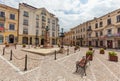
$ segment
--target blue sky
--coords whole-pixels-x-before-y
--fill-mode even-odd
[[[68,31],[69,29],[74,27],[88,20],[90,20],[94,18],[95,17],[99,17],[112,11],[120,8],[120,0],[0,0],[0,4],[1,3],[17,8],[18,8],[18,3],[20,3],[24,2],[29,4],[38,8],[44,7],[50,12],[56,15],[59,19],[59,21],[60,27],[65,29],[65,31]]]

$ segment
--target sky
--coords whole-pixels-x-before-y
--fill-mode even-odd
[[[82,24],[82,23],[92,19],[95,17],[99,17],[104,15],[115,10],[120,8],[120,0],[0,0],[0,3],[2,3],[12,7],[18,8],[18,4],[23,2],[35,7],[39,8],[44,7],[50,12],[56,15],[59,19],[59,24],[61,28],[64,28],[64,31],[69,31],[71,27],[72,28],[80,24]]]

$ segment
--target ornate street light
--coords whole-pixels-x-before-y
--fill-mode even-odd
[[[65,36],[63,30],[63,28],[60,29],[62,30],[60,34],[61,40],[61,48],[65,48],[63,46],[63,39]]]
[[[45,35],[44,46],[42,46],[46,48],[51,47],[48,37],[48,34],[49,28],[50,27],[46,26],[45,31]]]
[[[35,43],[35,44],[37,48],[38,40],[38,33],[36,31]]]

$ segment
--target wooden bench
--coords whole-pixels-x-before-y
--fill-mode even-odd
[[[88,61],[90,65],[89,57],[90,59],[90,57],[89,55],[86,59],[85,55],[81,60],[76,62],[76,72],[78,72],[78,69],[81,68],[84,70],[84,73],[86,77],[86,68]]]

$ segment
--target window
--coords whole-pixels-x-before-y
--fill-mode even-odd
[[[98,37],[98,32],[96,32],[96,37]]]
[[[48,23],[50,23],[50,19],[48,17]]]
[[[100,36],[104,35],[103,34],[102,30],[101,32],[100,30]]]
[[[52,30],[55,31],[55,26],[52,26]]]
[[[36,20],[39,20],[39,15],[36,15]]]
[[[5,17],[5,12],[0,11],[0,17]]]
[[[29,17],[29,13],[26,11],[24,11],[24,15],[25,17]]]
[[[42,31],[42,36],[44,36],[44,31]]]
[[[118,33],[120,33],[120,28],[117,29]]]
[[[55,20],[52,20],[52,24],[55,24]]]
[[[4,29],[4,23],[0,22],[0,27],[3,27]]]
[[[111,19],[107,19],[107,25],[110,25],[111,23]]]
[[[23,34],[28,34],[28,29],[23,29]]]
[[[39,30],[36,30],[36,35],[40,34],[39,33]]]
[[[41,14],[44,15],[46,15],[46,11],[44,10],[42,10]]]
[[[120,15],[119,15],[116,17],[118,23],[119,21],[120,23]]]
[[[89,26],[88,29],[91,29],[91,26]]]
[[[91,34],[88,34],[88,37],[91,37]]]
[[[4,28],[4,23],[0,22],[0,32],[3,32]]]
[[[108,29],[107,34],[112,34],[112,30],[110,29]]]
[[[42,16],[42,21],[46,22],[46,17],[44,16]]]
[[[53,31],[52,34],[53,38],[55,35]]]
[[[100,22],[99,25],[101,28],[103,26],[103,22]]]
[[[10,19],[15,20],[15,14],[10,14]]]
[[[39,22],[36,22],[36,28],[39,28]]]
[[[24,18],[23,25],[27,25],[28,27],[28,21],[29,20],[25,19]]]
[[[85,28],[83,28],[83,33],[85,30]]]
[[[9,24],[9,30],[15,30],[15,25],[13,24]]]
[[[98,28],[98,23],[96,23],[95,26],[95,28]]]

